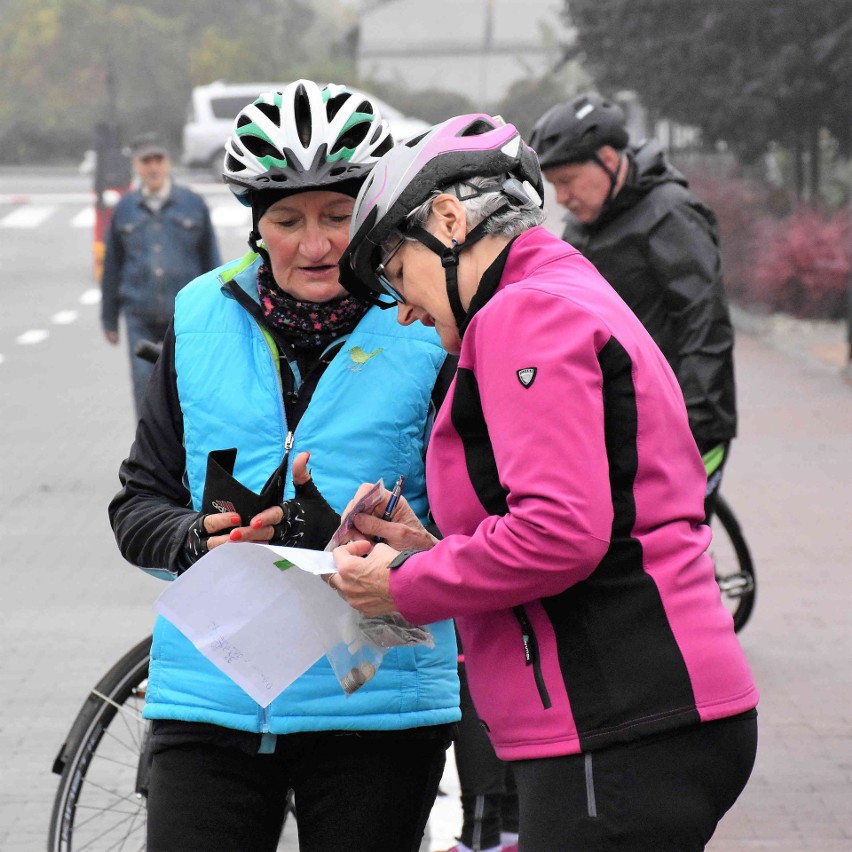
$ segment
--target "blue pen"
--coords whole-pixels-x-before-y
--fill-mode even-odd
[[[396,481],[391,493],[390,499],[381,520],[389,521],[391,520],[393,512],[397,504],[402,492],[405,480],[405,476],[401,474]]]
[[[393,512],[401,496],[405,480],[405,476],[401,473],[396,481],[392,490],[390,498],[382,517],[382,521],[391,521]],[[375,537],[375,542],[378,543],[385,541],[380,537]]]

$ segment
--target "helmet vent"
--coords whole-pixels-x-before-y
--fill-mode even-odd
[[[405,141],[403,144],[408,147],[414,147],[426,136],[429,131],[425,132],[417,135]]]
[[[360,104],[358,105],[357,112],[372,115],[374,114],[374,109],[372,104],[367,100],[362,100]]]
[[[461,137],[475,136],[484,134],[494,130],[494,125],[482,119],[478,119],[469,125],[458,135]]]
[[[240,172],[245,170],[245,165],[235,158],[230,154],[228,154],[226,159],[225,168],[226,171],[235,172]]]
[[[394,144],[391,136],[389,134],[385,139],[379,146],[375,148],[373,152],[373,156],[377,158],[380,157],[388,151],[392,149]]]
[[[278,107],[273,104],[263,102],[255,103],[256,108],[261,112],[272,122],[277,125],[280,124],[280,111]],[[247,122],[250,122],[250,119],[246,119]]]
[[[354,149],[363,142],[371,128],[371,123],[364,121],[360,121],[337,139],[330,152],[331,156],[336,153],[345,148]]]
[[[257,136],[250,135],[246,135],[241,138],[243,145],[247,151],[259,159],[268,156],[277,160],[281,160],[281,152],[277,150],[274,146],[264,139]]]
[[[293,102],[296,126],[300,142],[305,149],[310,145],[312,134],[312,117],[310,103],[307,92],[304,85],[300,85],[295,94]]]
[[[345,103],[347,102],[351,95],[349,91],[345,91],[329,99],[326,104],[326,112],[328,121],[331,122]]]
[[[237,128],[241,128],[247,125],[252,123],[252,119],[248,116],[243,113],[238,117],[237,122]]]

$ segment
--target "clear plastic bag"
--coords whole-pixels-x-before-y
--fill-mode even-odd
[[[389,650],[395,647],[408,647],[422,644],[434,648],[434,638],[428,628],[411,625],[398,613],[375,617],[362,616],[353,609],[352,615],[344,630],[345,640],[326,649],[326,656],[342,688],[347,695],[351,695],[374,677]]]
[[[387,615],[371,617],[362,616],[358,624],[359,630],[371,644],[384,649],[403,646],[426,645],[434,648],[434,639],[428,628],[414,625],[409,622],[399,613],[392,613]]]

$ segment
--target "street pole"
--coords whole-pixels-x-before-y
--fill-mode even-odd
[[[848,187],[849,199],[849,233],[847,249],[848,249],[849,267],[847,293],[847,342],[848,346],[847,357],[847,363],[845,369],[845,378],[848,383],[852,384],[852,186]],[[852,20],[849,25],[852,26]]]
[[[849,218],[850,222],[850,230],[848,242],[848,254],[850,262],[849,267],[847,294],[847,342],[848,346],[847,357],[847,363],[845,369],[845,378],[848,383],[852,384],[852,192],[850,192],[850,214]]]

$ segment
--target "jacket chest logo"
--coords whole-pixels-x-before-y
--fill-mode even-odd
[[[360,371],[369,360],[382,352],[381,346],[372,352],[367,352],[360,347],[356,345],[349,350],[349,354],[352,364],[348,366],[348,369],[355,372]]]
[[[529,388],[534,382],[537,372],[537,368],[533,367],[529,367],[518,370],[516,374],[520,382],[525,388]]]

